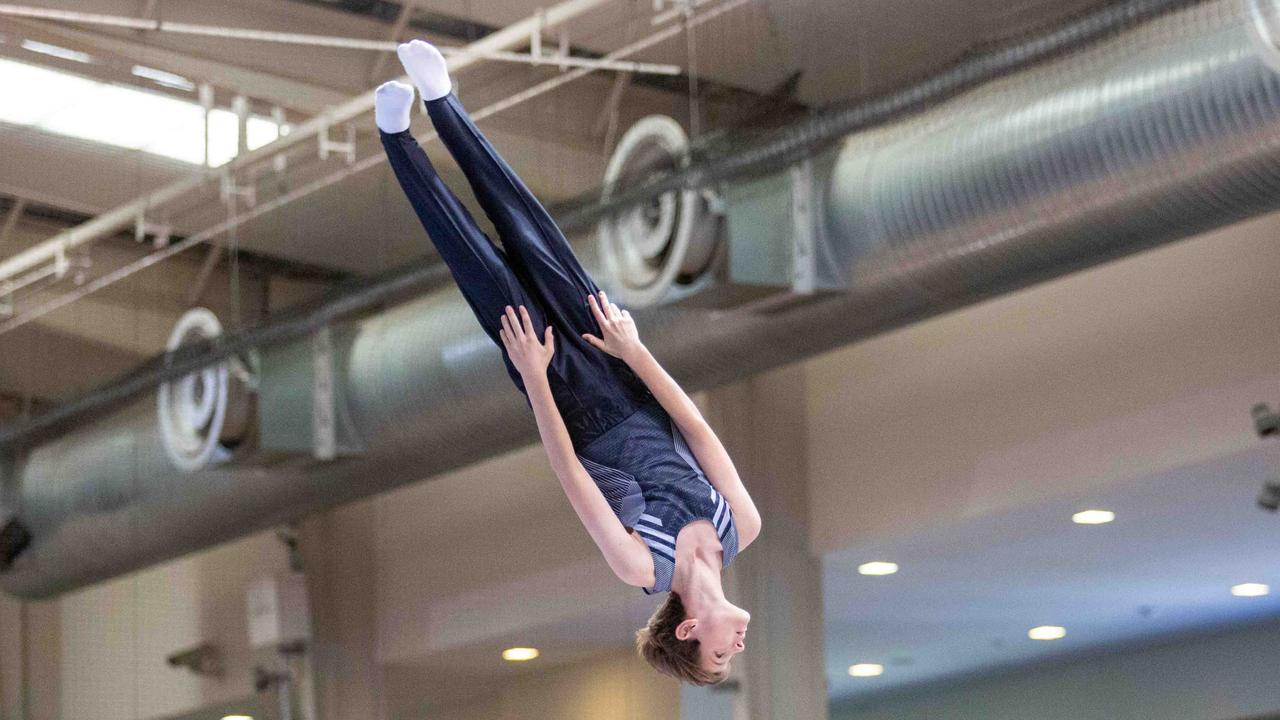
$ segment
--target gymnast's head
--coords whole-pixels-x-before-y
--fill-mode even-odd
[[[637,632],[637,647],[640,654],[658,671],[694,685],[709,685],[719,683],[728,677],[732,658],[744,649],[745,634],[751,614],[722,598],[692,612],[686,608],[679,594],[672,590],[664,604],[657,609],[646,626]]]

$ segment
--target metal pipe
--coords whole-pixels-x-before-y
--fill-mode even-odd
[[[809,118],[750,142],[741,151],[698,158],[683,167],[622,191],[580,199],[559,221],[566,231],[591,227],[598,220],[667,192],[689,187],[703,187],[749,175],[767,173],[811,155],[850,134],[885,123],[952,98],[958,94],[1083,45],[1103,39],[1161,15],[1198,4],[1205,0],[1129,0],[1107,5],[1098,10],[1076,17],[1059,27],[986,52],[975,53],[922,82],[871,99],[813,114]],[[1271,0],[1248,0],[1265,3]]]
[[[849,137],[833,152],[816,158],[826,239],[822,248],[849,288],[817,296],[769,314],[662,307],[635,313],[656,356],[691,390],[709,388],[1001,293],[1280,207],[1280,77],[1261,59],[1253,30],[1237,0],[1211,0],[1011,75],[892,124]],[[343,414],[359,454],[335,462],[216,468],[179,475],[163,459],[148,400],[30,450],[13,473],[22,490],[19,513],[36,540],[0,581],[9,593],[37,597],[67,590],[464,465],[535,440],[537,431],[522,399],[505,381],[501,359],[452,287],[354,323],[331,328]],[[303,347],[286,346],[263,355],[281,379],[296,378],[311,360]]]
[[[399,42],[391,41],[239,28],[96,14],[0,3],[0,16],[8,16],[133,29],[187,35],[316,47],[384,52],[395,52]],[[478,59],[536,65],[551,65],[677,76],[682,70],[677,65],[629,61],[615,61],[569,56],[547,56],[498,50],[474,51],[461,47],[439,46],[440,52],[449,57],[470,57]]]
[[[63,253],[129,227],[141,215],[205,187],[210,180],[254,165],[304,141],[314,138],[330,127],[337,126],[373,110],[375,92],[371,90],[340,105],[329,109],[295,127],[290,133],[259,149],[239,156],[215,172],[202,171],[133,200],[5,260],[0,263],[0,281],[9,278],[53,259],[58,252]],[[540,21],[536,18],[526,18],[465,46],[468,54],[457,58],[449,68],[456,73],[478,62],[485,52],[511,50],[526,42],[530,31]],[[614,0],[567,0],[547,9],[542,17],[548,26],[558,26]]]

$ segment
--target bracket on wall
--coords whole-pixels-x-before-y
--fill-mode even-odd
[[[1280,413],[1273,411],[1267,403],[1257,403],[1251,410],[1255,431],[1261,439],[1280,439]],[[1272,512],[1280,511],[1280,469],[1264,482],[1263,488],[1257,499],[1257,503],[1260,508]]]
[[[335,402],[334,363],[332,338],[330,329],[326,326],[314,334],[312,340],[313,358],[312,393],[312,424],[314,457],[318,460],[326,461],[333,460],[337,455],[337,436]]]
[[[241,200],[249,207],[253,207],[256,203],[256,189],[252,184],[242,186],[237,184],[236,179],[232,173],[224,172],[220,177],[220,195],[223,202],[229,205],[236,200]]]
[[[342,157],[347,165],[354,164],[356,159],[355,129],[353,124],[345,123],[345,140],[341,141],[333,140],[330,136],[330,127],[326,124],[318,134],[318,142],[319,158],[326,161],[332,153]]]
[[[167,223],[156,222],[148,220],[145,213],[139,213],[135,222],[134,237],[136,242],[142,243],[149,235],[153,240],[153,248],[162,249],[169,245],[172,237],[172,226]]]

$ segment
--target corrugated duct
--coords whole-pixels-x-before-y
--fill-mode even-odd
[[[646,310],[637,317],[656,355],[692,390],[708,388],[998,294],[1280,207],[1280,80],[1268,64],[1251,9],[1271,10],[1271,3],[1215,0],[1177,10],[968,90],[916,113],[847,137],[819,164],[825,220],[822,248],[848,288],[772,314],[666,306]],[[27,597],[49,595],[161,561],[321,509],[422,479],[528,443],[536,437],[532,418],[458,293],[450,287],[363,320],[333,327],[342,423],[361,447],[358,455],[333,462],[222,467],[184,474],[173,469],[160,445],[152,398],[33,448],[16,464],[17,509],[35,541],[0,578],[4,590]],[[280,353],[274,364],[288,371],[287,346]],[[936,78],[911,91],[927,97]]]

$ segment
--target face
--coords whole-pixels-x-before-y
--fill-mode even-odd
[[[745,610],[725,601],[696,617],[687,618],[677,629],[677,639],[698,639],[702,668],[717,673],[728,672],[732,658],[745,649],[745,636],[751,615]]]

